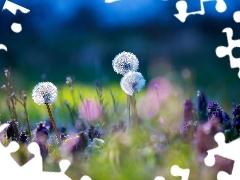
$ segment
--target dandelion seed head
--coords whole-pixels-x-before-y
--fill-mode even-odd
[[[55,102],[56,101],[58,92],[56,86],[54,85],[50,82],[39,82],[34,88],[32,93],[32,97],[34,102],[40,105],[43,104],[51,104]]]
[[[123,91],[129,95],[131,95],[131,96],[135,93],[139,92],[145,85],[145,80],[141,73],[137,72],[130,72],[126,74],[125,74],[123,78],[121,80],[120,84]]]
[[[139,64],[139,62],[137,58],[133,53],[127,52],[124,51],[116,56],[112,62],[112,64],[114,71],[118,73],[123,75],[131,71],[137,71]]]

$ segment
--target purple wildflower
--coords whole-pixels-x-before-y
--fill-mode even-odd
[[[233,116],[234,116],[233,119],[233,126],[237,129],[238,133],[240,129],[240,103],[239,106],[238,104],[232,112]]]

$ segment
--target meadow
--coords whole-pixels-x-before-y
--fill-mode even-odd
[[[128,124],[127,97],[119,84],[103,84],[99,81],[94,85],[75,82],[73,77],[68,77],[60,84],[56,84],[58,94],[56,101],[50,105],[51,111],[57,127],[58,133],[62,135],[60,142],[56,137],[46,109],[43,105],[36,104],[32,98],[32,87],[17,87],[13,84],[17,79],[9,69],[5,69],[2,75],[6,77],[1,87],[1,122],[10,124],[1,138],[1,142],[5,145],[14,140],[21,144],[21,149],[13,156],[19,164],[24,164],[32,157],[26,150],[26,145],[33,141],[39,144],[44,161],[44,171],[59,171],[58,162],[62,159],[67,159],[71,161],[71,165],[66,173],[71,178],[76,180],[85,175],[97,180],[105,179],[126,180],[154,179],[158,176],[162,176],[168,179],[180,179],[180,177],[173,177],[170,173],[171,166],[176,165],[182,168],[190,168],[190,179],[198,180],[203,179],[215,179],[217,172],[221,170],[231,173],[232,161],[219,157],[215,166],[207,167],[203,161],[207,151],[217,146],[213,138],[217,132],[225,132],[226,142],[230,142],[239,136],[238,113],[238,108],[235,103],[230,101],[223,106],[229,111],[223,110],[219,104],[213,101],[203,92],[199,91],[192,86],[186,90],[178,81],[179,77],[173,74],[156,77],[147,82],[143,90],[136,94],[138,126],[136,124],[133,102],[130,107],[130,124]],[[181,81],[191,85],[191,75],[187,71]],[[221,103],[223,99],[216,93],[216,97]],[[29,134],[27,121],[29,121],[31,134]],[[231,112],[235,107],[235,114]],[[19,88],[26,88],[25,91]]]

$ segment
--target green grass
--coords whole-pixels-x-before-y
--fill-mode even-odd
[[[121,120],[126,121],[126,95],[121,89],[119,84],[112,84],[103,87],[103,98],[106,109],[108,121],[106,123],[103,116],[93,124],[101,126],[106,134],[102,137],[105,142],[103,148],[90,153],[83,153],[76,157],[72,157],[72,155],[67,153],[63,153],[61,148],[54,145],[49,146],[50,155],[44,165],[44,169],[48,171],[59,171],[58,162],[63,158],[67,158],[73,162],[66,173],[71,179],[78,180],[84,175],[88,175],[94,180],[147,180],[153,180],[157,176],[163,176],[167,179],[180,179],[174,177],[169,173],[172,165],[178,165],[182,168],[191,168],[190,179],[199,180],[215,179],[215,170],[208,171],[208,167],[198,161],[198,154],[195,147],[179,135],[179,128],[183,118],[183,103],[186,98],[196,90],[193,88],[185,91],[175,83],[172,88],[170,95],[161,105],[158,113],[155,117],[149,118],[139,117],[141,121],[139,131],[132,127],[129,133],[111,133],[112,126],[117,124]],[[71,122],[70,115],[64,102],[67,100],[72,108],[74,103],[71,93],[67,85],[57,85],[58,89],[58,99],[51,107],[57,125],[69,127]],[[31,90],[27,90],[27,107],[31,124],[34,129],[36,122],[48,119],[46,107],[35,104],[31,97]],[[98,101],[98,97],[94,86],[82,84],[74,84],[74,100],[78,109],[81,104],[80,93],[85,100],[89,98]],[[1,93],[1,111],[0,109],[2,123],[9,120],[8,110],[6,106],[4,93]],[[22,115],[23,109],[18,103],[16,107],[21,129],[27,126]],[[117,112],[114,112],[113,104],[110,90],[114,93],[117,105]],[[146,95],[146,91],[144,90],[136,95],[137,101]],[[160,118],[164,119],[164,122],[159,121]],[[133,121],[133,115],[130,120]]]

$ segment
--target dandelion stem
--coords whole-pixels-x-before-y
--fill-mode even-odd
[[[130,124],[130,95],[127,94],[127,126],[126,130],[128,133],[128,131]]]
[[[135,125],[138,130],[139,123],[138,120],[138,116],[137,112],[136,103],[135,92],[132,96],[132,101],[134,112]]]
[[[55,122],[52,115],[49,105],[49,104],[46,103],[46,105],[50,119],[52,125],[54,130],[55,134],[57,137],[59,141],[60,143],[61,141],[61,139],[59,134],[58,133]]]

